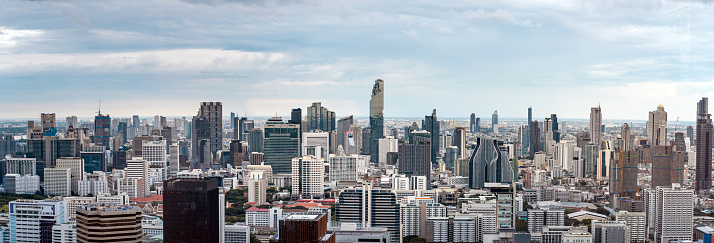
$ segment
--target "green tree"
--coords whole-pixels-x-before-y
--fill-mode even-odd
[[[250,243],[262,243],[255,235],[251,234],[250,239]]]
[[[528,227],[527,220],[522,219],[518,218],[516,220],[516,231],[522,231],[520,232],[527,231],[528,231]]]
[[[409,243],[426,243],[426,240],[423,238],[418,237],[420,236],[414,235],[411,235],[404,237],[402,242]]]

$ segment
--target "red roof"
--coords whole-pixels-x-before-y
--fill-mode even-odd
[[[163,202],[163,195],[152,195],[154,196],[139,198],[130,198],[129,200],[130,202],[143,203],[162,202]]]
[[[268,209],[259,208],[255,207],[252,207],[244,211],[249,212],[266,212],[270,210]]]
[[[298,202],[293,205],[289,206],[292,207],[301,206],[307,208],[314,208],[322,205],[319,203],[304,203]]]

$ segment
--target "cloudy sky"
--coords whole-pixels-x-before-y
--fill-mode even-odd
[[[371,85],[378,78],[385,80],[385,117],[420,117],[436,108],[440,117],[466,117],[472,112],[487,118],[496,109],[502,117],[525,117],[527,106],[532,105],[536,119],[556,112],[561,118],[588,118],[591,106],[601,105],[604,119],[647,119],[647,113],[663,103],[671,119],[694,120],[697,100],[703,96],[714,97],[714,6],[711,1],[606,0],[602,1],[536,0],[474,1],[315,1],[227,0],[17,1],[0,1],[0,118],[35,118],[42,112],[55,112],[60,117],[71,115],[92,117],[101,98],[103,112],[113,116],[194,115],[201,101],[223,101],[224,115],[231,111],[251,116],[288,115],[290,107],[308,107],[315,100],[342,115],[368,116]]]

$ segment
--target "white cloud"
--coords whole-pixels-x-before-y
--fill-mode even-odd
[[[525,20],[523,21],[519,20],[508,11],[502,9],[498,9],[492,12],[488,12],[482,9],[475,10],[469,10],[461,13],[463,19],[469,21],[484,22],[486,23],[491,22],[508,24],[521,26],[524,27],[535,27],[531,20]]]

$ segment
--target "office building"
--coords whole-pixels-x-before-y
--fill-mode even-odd
[[[528,228],[528,232],[533,233],[543,232],[543,226],[564,226],[565,215],[564,210],[552,209],[544,208],[542,209],[531,209],[527,211],[528,216],[527,220]]]
[[[196,116],[193,117],[192,122],[193,126],[192,137],[192,154],[195,161],[199,156],[199,151],[201,150],[198,145],[200,140],[208,140],[210,154],[215,154],[217,151],[222,149],[223,128],[222,123],[222,102],[201,102],[200,108]],[[200,166],[204,168],[210,167],[210,162],[204,162]]]
[[[267,177],[264,175],[269,172],[262,170],[251,170],[247,172],[248,196],[248,202],[255,202],[259,205],[262,205],[266,203],[266,192],[268,184]]]
[[[384,106],[384,81],[378,78],[373,86],[370,103],[370,113],[369,128],[368,132],[363,131],[363,139],[368,139],[369,150],[367,148],[367,154],[371,155],[371,163],[378,164],[378,140],[384,136],[384,116],[383,112]],[[365,152],[365,148],[363,145],[363,152]]]
[[[430,161],[435,162],[437,161],[437,157],[439,153],[440,145],[439,147],[440,124],[437,118],[436,113],[436,109],[433,109],[431,116],[426,116],[422,122],[422,130],[427,132],[431,135],[430,140],[431,152]]]
[[[492,115],[492,122],[491,124],[492,128],[492,132],[497,135],[499,127],[498,115],[497,111],[493,111],[495,112]]]
[[[293,242],[335,243],[335,239],[334,234],[327,231],[328,216],[325,214],[314,214],[307,213],[303,214],[295,214],[289,215],[284,218],[279,220],[279,233],[269,239],[271,243],[295,243]]]
[[[102,115],[100,111],[96,117],[95,115],[94,126],[94,143],[99,146],[109,147],[110,143],[109,142],[111,135],[111,119],[108,114]]]
[[[354,119],[352,115],[349,116],[341,118],[337,121],[336,134],[335,147],[341,146],[346,149],[349,145],[347,137],[348,131],[349,131],[351,126],[354,125]]]
[[[254,128],[247,132],[248,151],[255,152],[263,153],[264,149],[264,141],[263,130],[258,128]]]
[[[398,148],[399,144],[397,139],[391,136],[385,136],[385,137],[378,139],[378,147],[379,151],[378,154],[378,160],[377,160],[379,168],[386,168],[388,158],[388,154],[395,152],[398,152]],[[428,133],[422,131],[423,133],[428,134]]]
[[[624,222],[610,221],[600,221],[596,220],[592,222],[591,231],[593,238],[593,243],[630,243],[629,229]]]
[[[273,173],[280,174],[292,174],[292,159],[300,156],[300,126],[296,124],[286,124],[282,122],[282,118],[278,117],[269,118],[264,127],[265,132],[264,147],[264,164],[272,166]]]
[[[528,127],[529,134],[529,138],[528,142],[529,146],[529,155],[530,157],[534,157],[537,152],[542,152],[544,151],[540,141],[540,127],[538,121],[532,121]]]
[[[304,199],[321,199],[324,193],[323,189],[324,173],[325,175],[324,159],[310,155],[292,159],[292,195]]]
[[[39,176],[33,175],[5,174],[5,178],[4,187],[5,193],[10,194],[34,194],[40,191],[40,180]]]
[[[225,228],[225,235],[224,237],[225,243],[249,243],[250,241],[250,227],[245,225],[233,224],[235,225],[226,225]]]
[[[473,151],[472,155],[469,162],[469,169],[470,173],[469,178],[469,188],[483,188],[485,183],[489,182],[494,183],[510,183],[513,179],[513,168],[506,152],[501,149],[502,142],[488,138],[482,137],[478,137],[476,146]]]
[[[454,127],[454,132],[452,137],[452,141],[451,145],[456,146],[458,149],[458,157],[456,158],[466,158],[466,143],[467,145],[466,136],[466,131],[465,127],[456,127],[455,129]]]
[[[355,223],[370,227],[383,227],[387,229],[393,242],[399,242],[398,238],[399,236],[400,208],[396,198],[396,193],[391,190],[385,189],[373,189],[370,184],[363,184],[362,187],[350,188],[343,189],[338,196],[338,202],[335,207],[336,211],[335,221],[339,223]]]
[[[45,195],[52,196],[70,196],[72,191],[72,168],[64,168],[50,167],[48,168],[44,168],[45,179],[44,184],[44,191]]]
[[[469,123],[469,130],[471,133],[475,133],[477,132],[477,128],[476,127],[478,126],[476,122],[476,118],[475,113],[471,113]]]
[[[35,158],[6,158],[2,157],[4,158],[0,158],[0,164],[3,168],[2,169],[5,174],[3,174],[3,182],[6,174],[31,175],[37,175],[36,171],[37,167],[36,165],[37,163]]]
[[[667,140],[667,113],[664,109],[665,106],[659,105],[655,111],[650,111],[649,113],[647,127],[647,144],[651,146],[658,145],[668,145]]]
[[[478,215],[459,215],[455,216],[441,216],[428,218],[425,223],[425,232],[423,238],[425,238],[427,242],[457,242],[461,243],[472,242],[480,242],[479,237],[483,235],[479,232]]]
[[[55,243],[76,243],[77,239],[76,224],[72,223],[65,223],[61,224],[57,224],[52,227],[52,237],[51,242]]]
[[[248,140],[248,133],[249,131],[254,129],[255,128],[255,124],[254,120],[248,120],[247,117],[243,117],[239,119],[237,117],[238,123],[238,130],[233,133],[237,132],[239,136],[238,139],[242,141],[244,141]]]
[[[430,202],[432,203],[407,203],[403,200],[400,206],[400,224],[402,237],[413,235],[416,235],[425,238],[427,235],[426,231],[427,223],[427,219],[438,217],[447,217],[447,210],[445,206],[441,204]]]
[[[647,238],[646,223],[646,219],[647,217],[646,212],[636,212],[620,211],[616,213],[616,221],[625,223],[629,230],[630,242],[645,242]]]
[[[322,106],[320,102],[314,102],[311,106],[307,108],[306,113],[307,111],[306,131],[315,131],[317,130],[326,132],[330,132],[334,130],[336,125],[335,119],[335,113]]]
[[[329,155],[329,182],[350,181],[357,181],[358,177],[358,160],[360,156],[354,154],[350,155],[346,155],[344,151],[338,150],[338,153]]]
[[[409,176],[425,176],[430,185],[431,179],[431,175],[432,161],[430,160],[433,147],[430,143],[430,139],[418,136],[413,136],[409,143],[399,143],[398,151],[399,165],[399,172]],[[422,131],[420,132],[427,133]]]
[[[179,160],[180,154],[179,145],[173,144],[169,146],[169,154],[168,161],[169,171],[168,175],[171,176],[175,176],[176,174],[179,170],[180,169],[179,164]]]
[[[591,109],[590,118],[590,125],[589,136],[591,140],[595,145],[599,146],[600,144],[601,139],[602,135],[602,117],[601,110],[600,106],[596,107],[592,107]]]
[[[77,193],[79,192],[78,187],[78,182],[84,180],[84,176],[85,168],[84,159],[80,158],[59,158],[56,162],[56,167],[61,169],[65,168],[69,168],[71,171],[71,184],[72,192]]]
[[[319,131],[314,132],[306,132],[302,133],[302,155],[312,155],[318,158],[326,159],[330,153],[329,149],[330,147],[330,133]],[[318,154],[317,150],[321,151]]]
[[[644,203],[646,208],[647,218],[647,226],[650,227],[649,234],[654,235],[654,239],[658,242],[675,242],[679,240],[692,240],[693,230],[693,219],[694,191],[681,188],[680,184],[675,183],[670,187],[658,187],[655,189],[647,189],[645,192]]]
[[[135,179],[138,184],[136,189],[137,193],[140,197],[148,196],[150,192],[149,169],[149,162],[140,157],[135,157],[127,161],[127,166],[125,170],[126,175],[126,179]]]
[[[649,155],[652,166],[651,173],[651,184],[650,188],[656,188],[662,186],[670,186],[674,183],[684,183],[684,172],[685,158],[686,156],[684,152],[673,151],[672,145],[660,146],[662,145],[654,145],[649,148]]]
[[[708,98],[703,98],[698,103],[698,109],[696,129],[696,155],[695,190],[697,192],[710,189],[712,184],[711,174],[712,168],[712,155],[711,151],[712,145],[712,124],[711,115],[707,113],[708,111]]]
[[[100,203],[93,203],[77,208],[76,230],[77,232],[77,242],[131,242],[140,243],[143,235],[142,226],[142,214],[140,208],[132,206]]]
[[[20,199],[15,201],[9,202],[9,212],[10,242],[52,242],[52,227],[57,224],[62,224],[67,222],[67,209],[66,202],[61,200],[36,200]]]
[[[159,140],[155,141],[142,141],[142,155],[141,157],[149,163],[150,167],[165,168],[168,160],[167,157],[167,140]]]
[[[41,121],[42,131],[45,137],[46,136],[55,136],[57,132],[56,122],[56,118],[55,113],[41,113]]]
[[[222,205],[220,204],[218,184],[218,179],[172,179],[164,182],[164,242],[219,242],[220,236],[220,225],[224,223],[220,221],[220,216]],[[191,207],[184,206],[191,205]]]
[[[637,194],[638,186],[638,182],[637,178],[639,170],[638,167],[638,156],[637,152],[629,150],[626,151],[616,150],[613,157],[610,161],[609,191],[610,193],[610,207],[614,209],[620,209],[618,198],[635,197]]]

